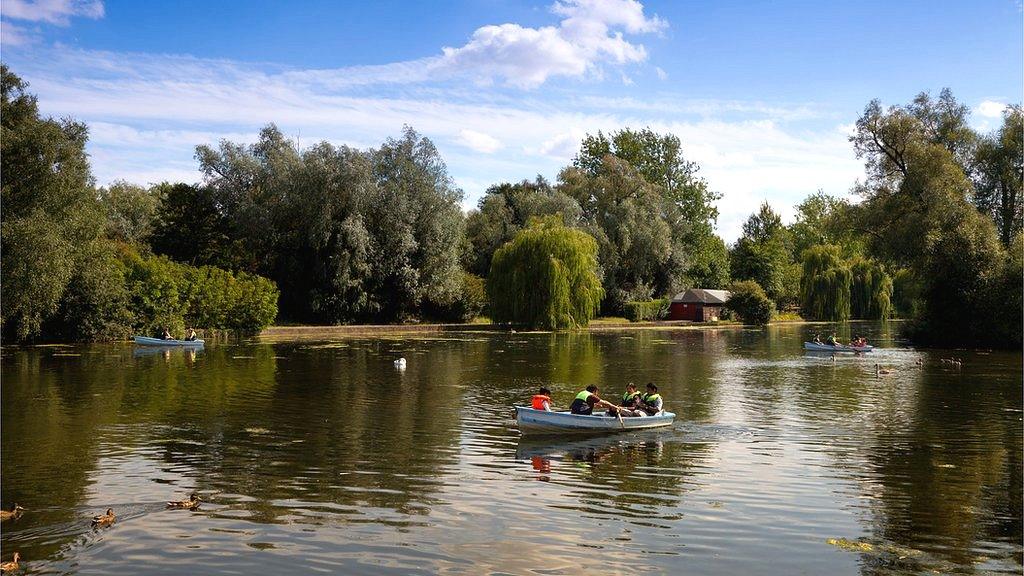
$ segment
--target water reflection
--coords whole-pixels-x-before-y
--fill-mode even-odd
[[[891,326],[867,324],[844,328],[883,346],[867,357],[804,355],[801,342],[831,326],[783,326],[766,330],[658,331],[564,334],[457,334],[318,342],[219,345],[200,350],[150,350],[121,346],[3,348],[0,506],[20,502],[31,512],[2,526],[0,556],[20,551],[32,573],[148,572],[174,574],[187,562],[209,573],[339,571],[354,573],[610,572],[815,573],[1019,572],[1022,559],[1020,354],[965,353],[963,370],[950,370],[937,360],[950,354],[899,349]],[[672,429],[563,440],[519,438],[508,410],[546,384],[561,408],[587,383],[616,396],[628,382],[656,382],[678,421]],[[184,497],[194,489],[206,501],[197,513],[164,510],[165,500]],[[94,533],[87,520],[110,506],[119,514],[115,527]],[[849,551],[827,545],[828,537],[870,544],[871,551]],[[885,378],[873,374],[876,361],[895,370]],[[397,357],[408,359],[405,371],[394,368]]]

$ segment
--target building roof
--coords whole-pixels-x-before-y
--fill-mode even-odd
[[[680,293],[673,297],[672,302],[691,303],[715,304],[720,305],[725,303],[730,297],[731,293],[725,290],[713,290],[692,288]]]

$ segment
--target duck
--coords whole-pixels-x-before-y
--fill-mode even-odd
[[[406,360],[404,357],[398,359],[394,361],[394,365],[398,368],[403,369],[406,367]]]
[[[915,361],[915,365],[919,367],[924,365],[924,363],[923,359],[918,359]]]
[[[9,510],[0,510],[0,521],[4,521],[20,517],[22,513],[25,509],[16,503],[14,503]]]
[[[175,501],[167,501],[167,508],[171,508],[193,510],[197,509],[200,506],[201,500],[196,492],[192,492],[187,500]]]
[[[5,572],[13,572],[19,568],[19,561],[21,557],[19,552],[15,552],[13,556],[11,561],[0,563],[0,571]]]
[[[954,359],[951,359],[951,364],[957,368],[959,368],[958,369],[962,367],[962,359],[958,358]]]
[[[112,508],[108,508],[105,514],[94,517],[92,521],[92,527],[102,527],[111,525],[115,522],[116,518]]]
[[[885,368],[881,368],[879,364],[875,364],[875,369],[876,375],[886,375],[894,373],[894,371],[890,369]]]

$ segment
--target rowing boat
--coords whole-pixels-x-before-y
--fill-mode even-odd
[[[151,346],[176,347],[201,347],[205,344],[204,340],[199,339],[195,340],[180,340],[155,338],[140,336],[134,336],[134,341],[136,345]]]
[[[855,353],[860,352],[869,352],[873,350],[873,346],[867,345],[854,347],[840,344],[835,346],[823,343],[809,342],[804,342],[804,346],[805,350],[832,352],[851,352]]]
[[[516,406],[516,422],[522,434],[583,433],[596,433],[646,429],[672,425],[675,417],[674,413],[664,411],[654,416],[620,418],[604,414],[596,415],[581,415],[568,412],[550,412],[523,406]]]

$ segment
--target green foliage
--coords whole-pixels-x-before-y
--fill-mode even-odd
[[[850,287],[851,305],[851,317],[859,319],[886,319],[890,317],[892,307],[893,281],[880,264],[871,260],[858,258],[851,263],[852,282]]]
[[[853,229],[853,209],[847,201],[830,196],[819,190],[818,192],[809,196],[797,205],[795,222],[789,228],[793,246],[793,253],[798,259],[806,249],[816,245],[829,244],[840,246],[845,257],[850,257],[863,254],[867,247]]]
[[[809,248],[803,252],[803,270],[801,283],[802,315],[810,319],[821,320],[842,321],[850,318],[851,310],[851,290],[852,275],[850,269],[842,259],[839,247],[830,245],[822,245]]]
[[[106,188],[99,188],[98,193],[100,205],[105,215],[107,236],[112,239],[130,244],[141,245],[146,242],[152,230],[153,223],[160,200],[157,194],[141,187],[119,180]]]
[[[388,139],[378,150],[362,151],[323,142],[301,151],[273,125],[262,130],[259,141],[249,147],[224,141],[217,150],[203,146],[197,147],[197,158],[206,177],[205,188],[191,193],[215,209],[200,224],[210,222],[227,236],[204,235],[214,246],[205,253],[229,253],[232,268],[269,277],[280,285],[282,314],[289,319],[321,323],[361,321],[399,321],[417,316],[428,298],[450,303],[460,291],[460,259],[463,243],[462,193],[452,181],[434,145],[408,127],[399,139]]]
[[[205,266],[197,268],[173,262],[165,257],[143,257],[131,251],[125,256],[127,288],[130,294],[131,308],[136,314],[134,328],[139,332],[151,334],[166,328],[174,334],[181,334],[186,327],[196,327],[233,330],[244,334],[257,333],[276,319],[279,293],[275,285],[267,279],[242,272],[235,274],[213,267]]]
[[[522,324],[535,328],[562,329],[586,326],[598,310],[603,294],[597,264],[597,244],[593,238],[582,231],[565,227],[556,216],[536,221],[516,235],[514,239],[495,252],[487,285],[491,316],[495,321]]]
[[[729,253],[725,243],[719,236],[711,234],[700,241],[697,251],[691,255],[689,267],[687,271],[685,285],[706,289],[725,289],[731,280]]]
[[[0,202],[3,207],[3,219],[0,223],[0,252],[3,256],[0,272],[3,278],[3,289],[0,295],[0,318],[4,334],[18,340],[40,337],[43,323],[56,313],[71,280],[92,243],[98,239],[103,221],[95,196],[85,148],[88,133],[84,125],[68,120],[59,121],[40,118],[36,98],[26,91],[27,85],[4,65],[0,69],[0,172],[2,179]]]
[[[648,301],[633,301],[627,302],[624,309],[625,317],[632,322],[657,320],[665,318],[668,312],[670,301],[669,299],[656,299]]]
[[[71,278],[57,313],[48,320],[42,331],[45,335],[67,341],[126,339],[131,333],[133,315],[129,305],[130,299],[125,280],[125,267],[114,244],[109,242],[95,242],[84,252],[83,257]]]
[[[439,302],[429,297],[424,303],[424,314],[428,319],[446,322],[469,323],[480,315],[487,303],[486,284],[484,279],[468,272],[461,271],[461,285],[459,291],[451,300]]]
[[[770,322],[775,310],[773,303],[762,288],[754,281],[749,280],[734,282],[730,288],[731,295],[724,308],[736,314],[745,324],[760,325],[766,325]]]
[[[782,225],[781,217],[765,202],[756,213],[752,214],[743,227],[743,235],[737,241],[730,254],[730,266],[733,280],[754,280],[778,306],[782,307],[796,298],[794,290],[799,283],[793,281],[795,271],[790,266],[792,255],[788,230]]]
[[[852,138],[859,157],[865,158],[869,179],[859,189],[863,196],[861,222],[872,239],[871,251],[891,267],[910,268],[914,277],[920,279],[921,300],[913,337],[919,341],[952,345],[965,343],[1003,346],[1020,341],[1020,324],[1016,323],[1015,337],[999,336],[994,327],[1001,324],[1005,315],[996,279],[1007,276],[1007,257],[991,219],[977,211],[967,200],[975,190],[965,171],[965,156],[974,145],[970,136],[960,128],[965,110],[948,97],[937,114],[923,114],[916,106],[883,108],[877,101],[870,103],[857,123],[857,131]]]
[[[248,265],[245,258],[240,255],[240,247],[231,241],[229,223],[219,207],[218,201],[211,189],[182,183],[172,184],[164,182],[152,188],[150,195],[158,199],[158,205],[153,220],[149,243],[154,253],[164,255],[176,261],[197,265],[211,265],[232,269],[242,268]]]
[[[983,138],[976,151],[975,164],[977,171],[973,201],[980,211],[991,216],[996,224],[1001,241],[1008,246],[1015,235],[1021,232],[1024,221],[1024,158],[1024,109],[1017,105],[1008,107],[1004,113],[1004,123],[998,131]]]
[[[896,317],[907,319],[918,316],[921,310],[921,302],[922,282],[910,268],[904,268],[897,271],[893,277],[893,295],[892,302]]]
[[[465,256],[466,267],[470,272],[482,276],[487,276],[494,251],[513,238],[518,231],[525,227],[531,218],[559,214],[566,226],[578,226],[582,217],[581,208],[575,200],[555,189],[539,175],[534,182],[525,180],[516,184],[504,183],[490,186],[478,203],[478,209],[469,213],[466,222],[466,231],[468,246]]]

